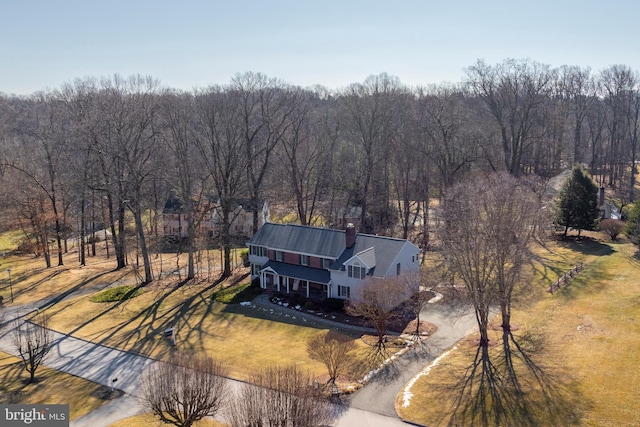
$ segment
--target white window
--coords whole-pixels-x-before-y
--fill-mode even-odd
[[[254,264],[253,267],[253,275],[255,276],[259,275],[259,273],[262,267],[262,265]]]
[[[284,258],[284,253],[281,251],[275,251],[275,257],[276,261],[282,262]]]
[[[250,254],[263,257],[267,257],[268,255],[268,249],[265,247],[253,245],[250,245]]]
[[[360,279],[364,279],[366,275],[366,269],[358,266],[350,266],[352,265],[348,266],[348,277]]]
[[[339,297],[350,298],[350,288],[347,286],[338,285],[338,295]]]
[[[330,267],[332,263],[332,261],[331,259],[323,258],[322,261],[322,267],[325,269],[331,268]]]
[[[309,264],[309,256],[305,255],[300,255],[300,265],[308,266]]]

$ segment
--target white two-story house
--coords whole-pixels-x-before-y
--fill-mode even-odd
[[[188,225],[186,208],[182,200],[171,192],[166,202],[162,214],[164,235],[185,238],[188,234]],[[231,221],[229,233],[232,237],[251,236],[253,229],[253,215],[250,202],[246,199],[239,199],[235,201],[235,206],[230,215]],[[206,202],[202,204],[202,219],[199,226],[199,231],[203,232],[210,237],[219,237],[223,223],[219,210],[220,206],[218,200],[212,196],[206,196]],[[262,200],[258,218],[258,228],[270,220],[270,211],[268,201]]]
[[[259,278],[262,289],[276,290],[285,293],[298,293],[306,297],[315,299],[332,298],[348,299],[366,278],[384,278],[419,270],[419,248],[407,240],[356,233],[354,225],[349,224],[345,230],[340,230],[294,225],[286,225],[267,223],[248,242],[252,278]]]

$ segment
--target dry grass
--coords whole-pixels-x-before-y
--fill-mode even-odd
[[[167,425],[151,414],[143,414],[127,418],[111,424],[108,427],[163,427]],[[226,427],[228,425],[211,419],[205,419],[193,424],[194,427]]]
[[[41,366],[36,373],[38,382],[34,384],[25,384],[28,377],[19,359],[4,353],[0,352],[0,403],[9,403],[52,404],[69,404],[71,419],[75,419],[96,409],[107,401],[100,399],[104,387],[92,382]]]
[[[637,369],[640,359],[639,347],[640,339],[640,291],[637,280],[640,270],[640,265],[634,256],[636,249],[629,243],[607,244],[592,239],[579,242],[553,243],[540,252],[535,268],[536,301],[528,300],[513,313],[513,322],[520,327],[514,334],[516,342],[523,346],[523,352],[532,359],[526,364],[520,357],[520,352],[514,352],[514,369],[521,383],[525,385],[522,401],[527,404],[527,411],[514,414],[522,420],[521,425],[565,425],[634,426],[640,424],[640,413],[636,410],[640,396],[640,374]],[[405,419],[428,425],[469,424],[470,419],[453,410],[461,383],[468,375],[468,367],[472,365],[477,349],[469,343],[463,343],[426,376],[418,380],[411,390],[414,395],[409,407],[402,407],[402,395],[397,402],[399,413]],[[579,261],[585,261],[585,268],[569,285],[552,295],[543,291],[561,274]],[[496,345],[488,350],[498,365],[504,360],[502,333],[495,332],[494,338]]]
[[[177,274],[169,275],[146,286],[144,293],[130,300],[105,303],[90,302],[91,296],[103,290],[125,285],[134,285],[139,282],[132,267],[114,272],[115,259],[106,260],[103,256],[87,258],[87,266],[77,266],[77,252],[72,252],[65,257],[65,266],[44,268],[44,260],[30,257],[9,257],[5,260],[11,265],[15,304],[42,302],[52,296],[60,296],[42,307],[52,316],[51,325],[53,329],[99,343],[159,358],[166,356],[176,349],[202,351],[220,360],[231,368],[230,376],[246,380],[255,370],[269,365],[294,363],[318,376],[325,374],[324,365],[309,359],[306,352],[306,343],[308,339],[326,331],[326,326],[306,324],[294,319],[295,311],[288,317],[274,317],[252,308],[216,302],[209,297],[223,286],[247,282],[246,269],[237,270],[237,274],[223,283],[213,285],[211,281],[180,282]],[[358,356],[352,365],[348,376],[360,378],[373,367],[369,358]],[[153,256],[154,271],[169,271],[176,268],[176,254],[164,254],[162,258]],[[163,336],[163,331],[173,325],[177,332],[177,346],[173,347]],[[8,302],[8,281],[0,281],[0,296],[6,293],[4,302]],[[366,354],[370,348],[357,339],[358,355]],[[181,266],[186,266],[186,255],[179,259]],[[219,261],[219,256],[215,253],[211,258]]]
[[[92,303],[88,295],[59,303],[49,309],[52,328],[95,342],[140,353],[159,358],[166,356],[175,349],[205,352],[228,365],[234,378],[247,379],[250,374],[261,367],[279,364],[295,363],[317,375],[323,374],[325,369],[320,363],[310,360],[306,352],[306,342],[311,338],[325,331],[321,327],[301,326],[293,311],[289,318],[282,317],[274,320],[255,308],[217,303],[209,297],[212,292],[209,285],[202,284],[189,287],[149,290],[135,299],[111,303]],[[163,336],[163,331],[170,326],[174,326],[177,333],[177,344],[175,348]],[[362,375],[370,366],[364,366],[352,376]],[[360,347],[367,347],[361,342]]]

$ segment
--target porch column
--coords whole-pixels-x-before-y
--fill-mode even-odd
[[[259,271],[260,282],[260,286],[262,289],[266,289],[265,271]]]

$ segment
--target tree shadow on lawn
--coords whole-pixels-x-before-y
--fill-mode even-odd
[[[13,290],[14,299],[24,294],[35,291],[40,286],[52,280],[56,277],[69,269],[68,267],[63,269],[55,270],[53,271],[49,270],[45,276],[25,287],[20,286],[22,282],[36,274],[42,273],[37,271],[33,272],[33,271],[24,272],[18,275],[14,274],[11,278],[11,286]],[[6,291],[11,289],[7,280],[7,285],[4,289]],[[8,302],[8,299],[4,300]]]
[[[587,404],[570,375],[557,367],[549,368],[533,360],[543,347],[542,339],[531,335],[515,336],[509,331],[503,333],[500,351],[493,351],[487,346],[478,346],[473,363],[466,368],[465,375],[447,391],[454,396],[453,405],[438,421],[438,425],[446,424],[453,425],[463,424],[489,426],[498,425],[538,426],[543,425],[580,425],[580,412]]]
[[[565,238],[559,237],[557,242],[562,246],[584,255],[603,256],[611,255],[615,253],[615,249],[610,244],[604,243],[594,238],[587,236],[569,236]]]
[[[149,306],[134,316],[107,330],[103,334],[90,340],[100,345],[121,349],[125,351],[149,356],[159,349],[161,354],[171,352],[172,345],[164,336],[164,331],[169,325],[174,325],[178,314],[181,310],[188,311],[187,307],[195,307],[194,301],[202,297],[201,294],[221,283],[223,279],[219,280],[208,286],[198,293],[167,309],[162,308],[162,304],[173,294],[190,282],[185,281],[181,282],[176,286],[172,286]],[[107,308],[98,311],[94,316],[78,325],[66,334],[70,336],[92,323],[99,322],[101,318],[109,314],[123,309],[128,300],[124,300],[109,304]],[[132,331],[120,336],[121,330],[130,324],[140,325]],[[84,355],[90,357],[94,347],[88,347]],[[65,369],[71,369],[75,362],[72,360],[65,365]],[[104,303],[96,303],[97,309]],[[77,357],[78,363],[83,358]],[[66,310],[69,306],[59,308]]]
[[[29,384],[25,381],[26,377],[23,378],[22,373],[24,371],[24,367],[21,361],[17,361],[0,367],[0,392],[1,390],[0,399],[0,403],[6,404],[17,403],[23,398],[25,387]],[[19,383],[18,389],[11,390],[10,385]],[[5,358],[11,358],[13,357],[5,356]],[[1,362],[4,358],[0,360]]]
[[[171,341],[164,336],[165,330],[172,326],[182,346],[187,342],[194,333],[199,334],[200,340],[205,327],[204,322],[211,310],[214,301],[202,295],[220,285],[225,279],[220,278],[214,282],[204,287],[200,291],[169,307],[162,307],[168,298],[180,290],[185,290],[193,282],[184,280],[176,286],[171,286],[168,291],[164,292],[149,306],[100,337],[100,342],[129,351],[145,355],[153,355],[157,350],[162,354],[168,354],[173,348]],[[129,325],[137,325],[134,329],[121,336],[117,337],[121,330]],[[118,308],[122,302],[120,302],[101,314],[101,315]],[[192,317],[199,317],[198,321],[190,324]],[[204,313],[195,313],[204,306]]]

